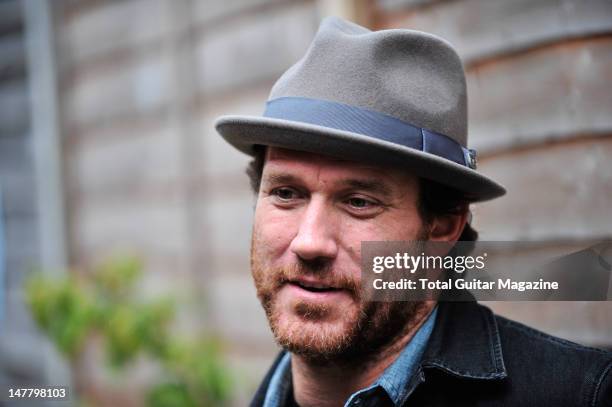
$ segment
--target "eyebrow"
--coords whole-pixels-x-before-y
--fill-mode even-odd
[[[368,191],[388,197],[392,196],[392,189],[383,182],[372,179],[366,179],[348,178],[334,182],[337,186],[349,189],[356,189]],[[263,182],[267,184],[300,184],[303,182],[297,177],[290,174],[270,174],[264,178]]]
[[[346,179],[338,182],[338,184],[346,186],[353,189],[359,189],[373,192],[388,197],[392,195],[392,190],[387,185],[380,181],[368,179]]]
[[[299,183],[299,179],[296,177],[292,175],[288,174],[269,174],[268,176],[264,177],[262,181],[265,183],[270,184],[292,184]]]

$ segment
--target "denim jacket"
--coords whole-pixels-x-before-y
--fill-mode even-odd
[[[474,302],[441,302],[439,306],[436,323],[418,368],[407,385],[408,396],[404,406],[556,406],[600,406],[612,407],[612,352],[581,346],[543,333],[518,323],[493,314],[489,309]],[[285,352],[281,352],[261,384],[251,403],[252,407],[262,406],[271,376]]]

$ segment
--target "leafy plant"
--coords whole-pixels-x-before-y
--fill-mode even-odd
[[[137,357],[143,355],[157,362],[165,374],[167,380],[150,388],[146,398],[148,405],[155,407],[194,407],[217,406],[225,404],[229,398],[231,383],[229,371],[222,364],[220,343],[210,338],[189,341],[180,338],[170,329],[175,313],[175,301],[168,299],[147,302],[140,300],[135,287],[142,273],[142,264],[134,258],[123,258],[109,261],[90,274],[79,277],[72,272],[59,279],[36,274],[26,282],[27,302],[36,323],[60,351],[72,362],[79,358],[87,340],[95,334],[103,338],[108,362],[115,370],[120,370]]]

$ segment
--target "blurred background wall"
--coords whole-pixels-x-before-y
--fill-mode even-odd
[[[179,321],[186,329],[203,327],[222,336],[230,363],[238,373],[236,404],[240,405],[253,391],[276,350],[250,280],[248,256],[253,200],[244,171],[248,158],[228,147],[212,129],[214,118],[222,114],[261,114],[270,87],[281,73],[303,55],[323,16],[335,13],[372,28],[414,28],[439,34],[455,45],[464,60],[468,81],[471,143],[480,153],[479,169],[508,187],[507,197],[475,207],[475,221],[483,240],[538,241],[543,252],[561,252],[612,237],[612,2],[605,0],[179,0],[83,0],[29,1],[7,0],[0,2],[0,224],[0,289],[0,381],[41,383],[69,379],[71,373],[34,326],[23,303],[22,282],[34,265],[59,275],[66,265],[85,269],[116,253],[138,254],[145,262],[146,277],[141,289],[152,295],[174,292],[186,301]],[[585,344],[612,348],[612,303],[492,303],[497,311],[551,333]],[[94,362],[71,374],[91,376],[90,386],[104,387]]]

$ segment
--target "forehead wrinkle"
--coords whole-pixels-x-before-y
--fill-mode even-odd
[[[349,159],[326,155],[274,147],[269,147],[266,149],[265,160],[266,163],[288,163],[298,165],[319,165],[319,173],[326,167],[338,168],[345,169],[352,172],[363,170],[374,172],[381,175],[385,175],[392,168],[384,165],[379,165],[357,161]],[[320,174],[316,174],[318,179]]]

